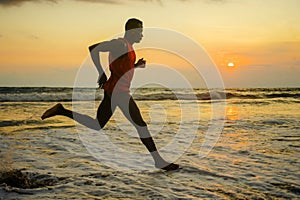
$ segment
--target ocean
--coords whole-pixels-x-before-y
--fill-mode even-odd
[[[181,169],[167,172],[153,168],[145,148],[140,141],[135,131],[118,109],[104,129],[100,131],[91,131],[67,118],[58,116],[44,120],[40,118],[44,111],[59,102],[67,108],[76,110],[93,117],[103,96],[103,90],[92,88],[10,87],[1,87],[0,106],[0,157],[0,199],[155,199],[300,199],[300,88],[269,88],[212,90],[202,89],[192,89],[141,88],[131,90],[159,150],[166,159],[179,164]]]

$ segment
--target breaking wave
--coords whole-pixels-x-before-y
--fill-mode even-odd
[[[191,90],[183,89],[149,88],[140,88],[136,90],[132,90],[133,97],[137,100],[213,100],[236,99],[244,100],[249,99],[279,99],[300,100],[300,88],[276,88],[272,89],[268,88],[244,89],[232,89],[207,91],[207,89],[195,89]],[[0,102],[55,102],[86,101],[101,100],[103,95],[102,90],[93,88],[76,88],[44,87],[0,87],[1,96],[0,97]]]

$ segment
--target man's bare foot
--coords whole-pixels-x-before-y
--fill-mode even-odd
[[[175,170],[176,170],[180,167],[179,166],[178,164],[170,163],[165,163],[164,165],[160,164],[162,163],[158,164],[156,162],[155,167],[161,169],[168,171]]]
[[[178,164],[170,163],[170,164],[160,169],[162,169],[167,171],[176,170],[180,167],[179,166]]]
[[[57,104],[43,113],[43,115],[41,117],[42,121],[43,120],[47,118],[53,117],[53,116],[61,114],[64,109],[63,105],[60,103]]]

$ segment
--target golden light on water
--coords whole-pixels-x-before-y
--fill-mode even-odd
[[[234,121],[239,120],[240,120],[239,113],[239,109],[237,107],[233,106],[227,106],[226,111],[226,119]]]

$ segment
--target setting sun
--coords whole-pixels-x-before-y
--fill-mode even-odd
[[[226,65],[229,67],[234,67],[235,66],[233,62],[230,62]]]

